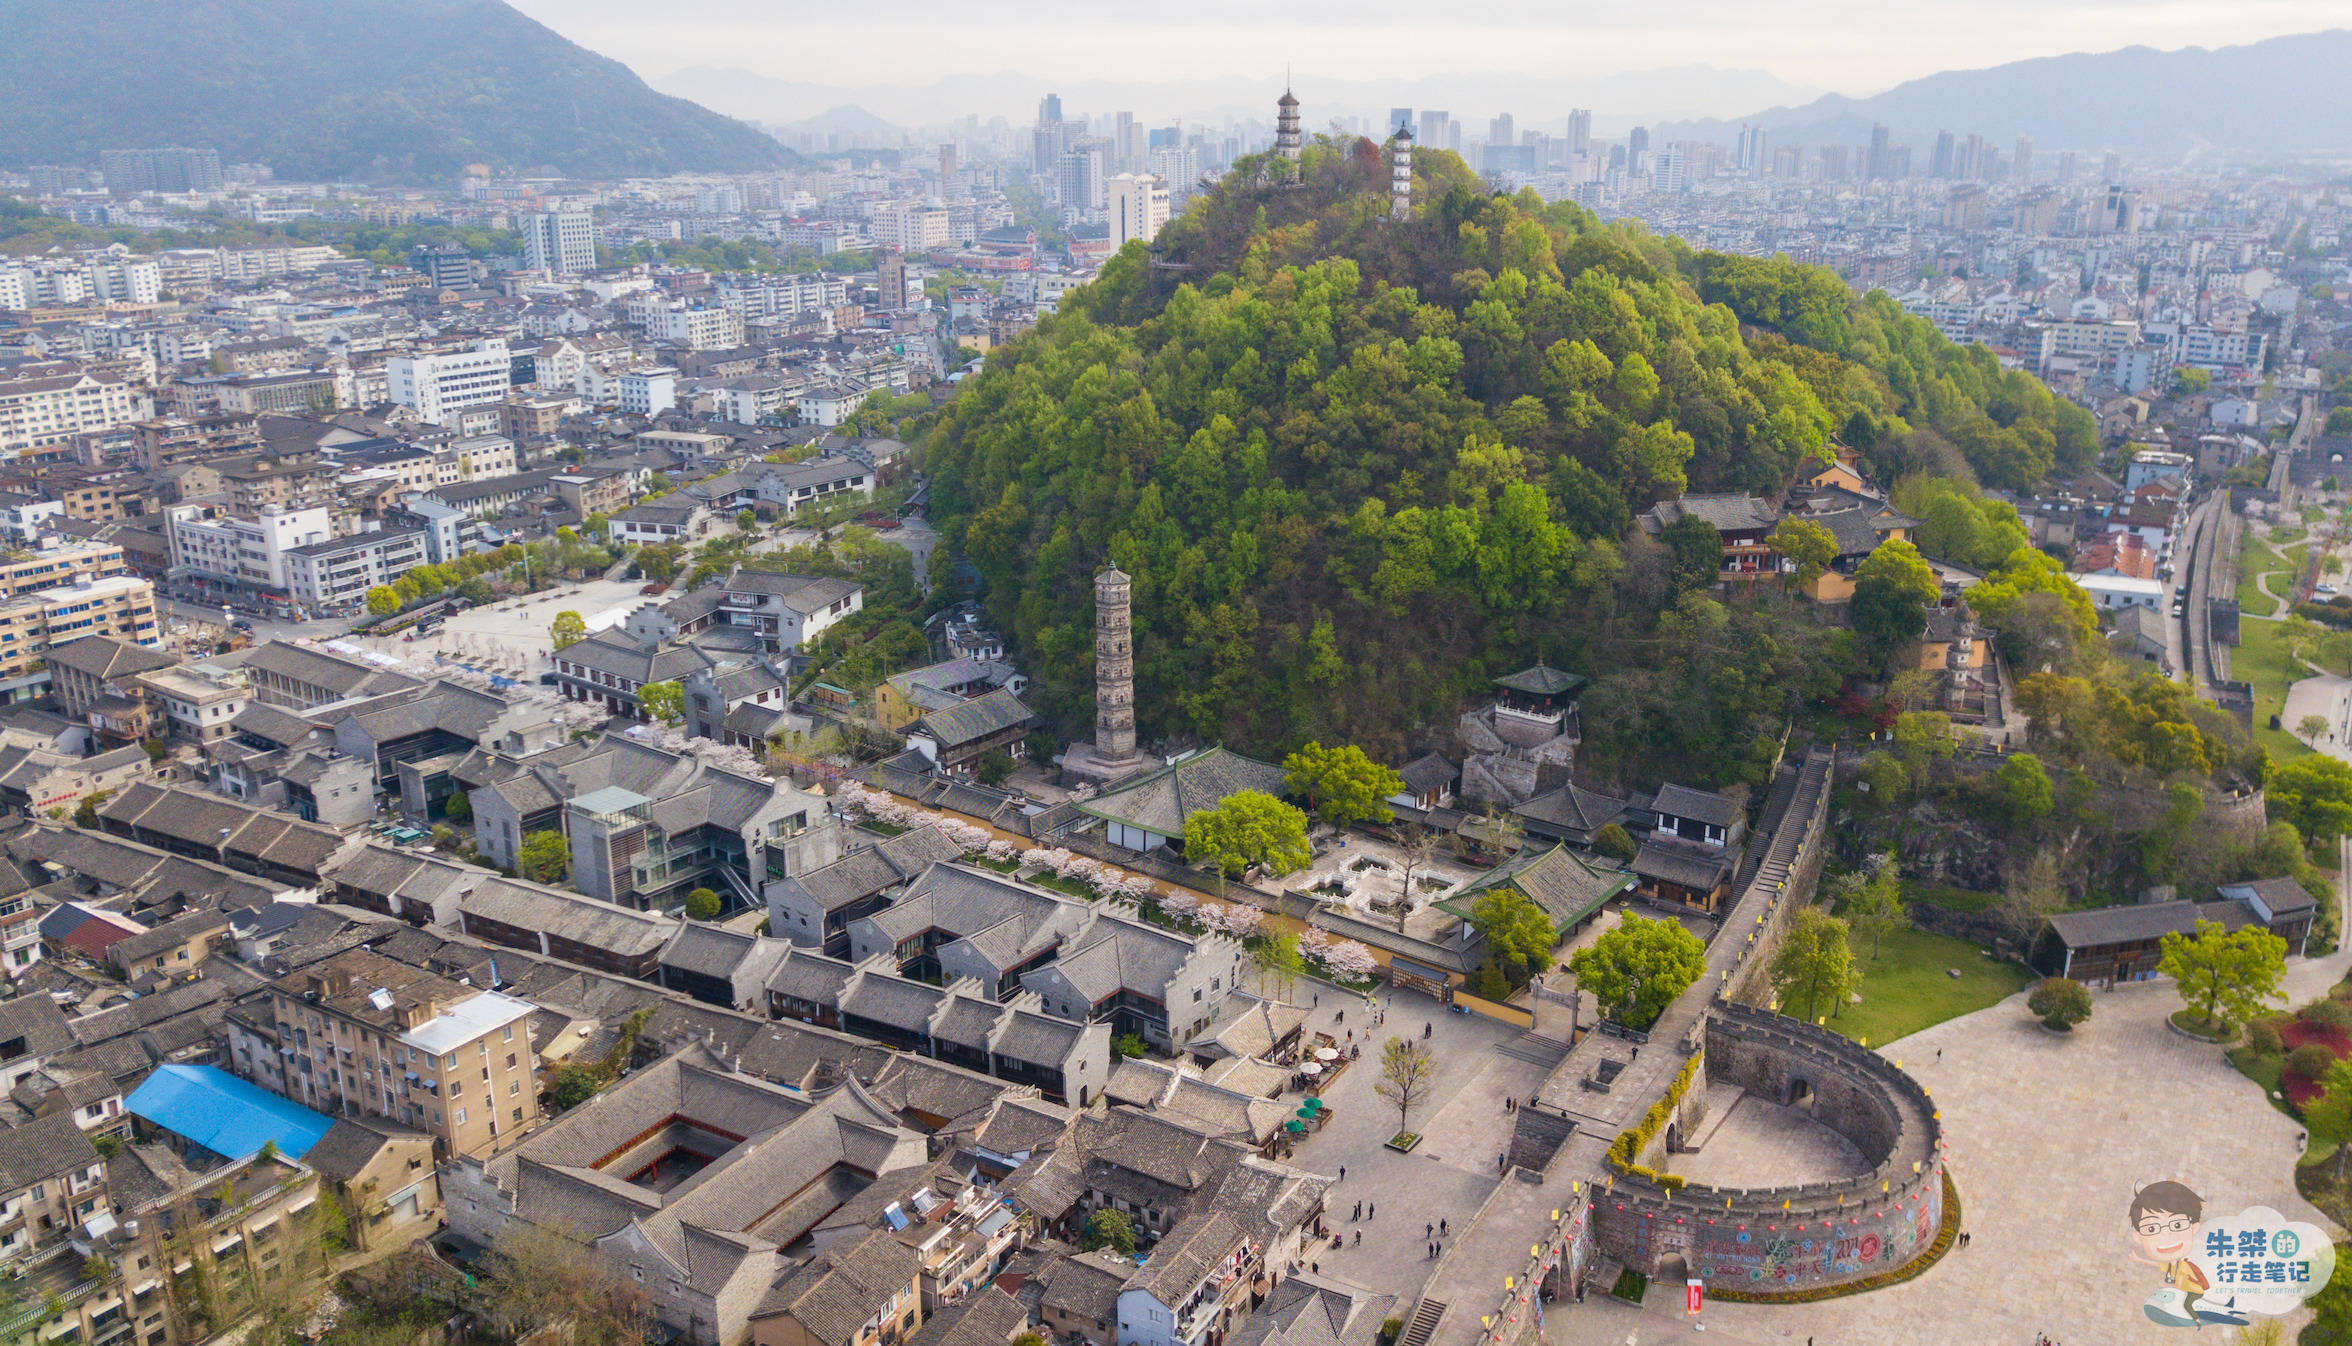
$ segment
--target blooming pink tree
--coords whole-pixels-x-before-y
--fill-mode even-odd
[[[1379,965],[1369,949],[1358,941],[1343,940],[1330,944],[1321,956],[1326,967],[1336,974],[1351,978],[1361,978],[1375,975]]]

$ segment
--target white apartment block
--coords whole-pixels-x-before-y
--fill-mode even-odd
[[[746,318],[793,317],[837,309],[847,302],[847,282],[841,277],[819,274],[799,275],[746,275],[724,279],[717,294],[721,306]]]
[[[595,237],[592,214],[584,208],[565,208],[558,211],[526,214],[519,223],[524,245],[524,260],[527,269],[571,276],[595,269]]]
[[[421,530],[398,530],[364,533],[290,549],[286,554],[288,587],[293,597],[313,611],[356,608],[363,602],[368,588],[395,582],[399,576],[429,560],[426,533]]]
[[[0,380],[0,453],[13,456],[68,441],[78,434],[114,428],[147,417],[145,399],[121,379],[82,371]]]
[[[653,314],[646,327],[649,336],[659,343],[695,350],[728,349],[744,344],[744,324],[741,316],[724,308],[702,309],[679,307],[666,307]]]
[[[1167,186],[1155,178],[1140,174],[1120,174],[1111,178],[1107,185],[1107,215],[1113,249],[1119,248],[1131,241],[1150,243],[1169,219],[1169,198]]]
[[[390,401],[414,409],[428,424],[451,424],[462,409],[500,402],[510,390],[511,360],[504,339],[492,338],[474,350],[422,356],[397,356],[387,362],[387,384]]]
[[[620,375],[617,381],[617,402],[622,412],[651,417],[676,407],[677,370],[669,366],[630,370]]]
[[[914,202],[895,202],[875,207],[870,221],[874,246],[909,252],[922,252],[949,246],[953,242],[950,213],[945,207]]]
[[[457,439],[436,452],[436,485],[454,484],[459,481],[482,480],[514,475],[519,471],[516,446],[510,439],[496,434]]]
[[[323,507],[266,512],[257,516],[204,518],[198,506],[176,506],[167,511],[167,534],[174,575],[192,574],[286,592],[289,588],[287,554],[294,549],[328,541],[333,536],[330,510]]]

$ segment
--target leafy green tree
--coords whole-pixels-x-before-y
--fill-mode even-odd
[[[2051,813],[2055,802],[2055,791],[2048,774],[2038,757],[2029,753],[2015,753],[2006,759],[1992,777],[1991,791],[2002,812],[2014,826],[2029,827]]]
[[[1720,580],[1722,565],[1722,547],[1720,532],[1704,519],[1692,514],[1684,514],[1664,529],[1663,539],[1672,553],[1674,583],[1677,592],[1708,588]]]
[[[665,584],[678,574],[679,556],[674,547],[648,544],[640,547],[635,555],[638,567],[649,580]]]
[[[1910,543],[1890,540],[1875,548],[1857,567],[1848,617],[1874,666],[1885,667],[1897,650],[1918,639],[1925,629],[1926,609],[1938,599],[1940,588],[1933,571]]]
[[[2050,977],[2039,983],[2028,998],[2028,1009],[2039,1018],[2044,1025],[2058,1031],[2068,1031],[2093,1015],[2093,1002],[2088,990],[2079,982],[2063,977]]]
[[[1830,888],[1839,902],[1842,918],[1869,938],[1871,961],[1876,960],[1884,933],[1904,924],[1907,919],[1896,856],[1891,852],[1874,855],[1861,869],[1841,876]]]
[[[1776,554],[1792,564],[1795,568],[1783,575],[1784,587],[1791,592],[1808,588],[1825,574],[1838,555],[1838,547],[1834,535],[1825,527],[1814,521],[1792,516],[1781,520],[1765,539],[1766,545]]]
[[[1138,1059],[1147,1055],[1147,1045],[1141,1037],[1134,1033],[1114,1035],[1111,1044],[1115,1059]]]
[[[567,1111],[594,1096],[601,1087],[601,1082],[593,1071],[579,1063],[567,1063],[558,1067],[552,1078],[549,1090],[549,1101],[555,1112]]]
[[[1012,774],[1016,766],[1013,757],[999,748],[985,754],[977,761],[975,769],[979,779],[983,784],[991,786],[999,785]]]
[[[2252,1019],[2270,1002],[2282,997],[2279,988],[2285,972],[2286,941],[2260,927],[2249,925],[2231,933],[2217,922],[2198,919],[2192,934],[2168,933],[2160,941],[2160,971],[2173,978],[2188,1010],[2203,1026],[2215,1029]]]
[[[684,901],[684,911],[688,918],[698,921],[707,921],[715,919],[722,909],[718,893],[706,887],[697,887],[689,891]]]
[[[444,806],[444,817],[453,824],[464,824],[472,819],[472,809],[469,792],[458,790],[450,795]]]
[[[2002,653],[2017,667],[2028,670],[2067,666],[2083,646],[2097,640],[2099,628],[2096,610],[2089,597],[2057,561],[2044,552],[2020,546],[1989,571],[1986,581],[1970,588],[1965,596],[1972,610],[2000,634]]]
[[[735,523],[740,533],[751,534],[758,530],[759,524],[757,514],[752,510],[747,508],[739,511],[735,517]]]
[[[1086,1220],[1083,1241],[1083,1251],[1111,1250],[1125,1256],[1132,1256],[1137,1248],[1131,1218],[1124,1212],[1107,1206],[1091,1211]]]
[[[2208,391],[2211,385],[2211,375],[2207,370],[2193,366],[2182,365],[2175,368],[2172,387],[2175,395],[2193,395]]]
[[[1622,862],[1630,862],[1638,853],[1638,847],[1626,829],[1620,823],[1610,822],[1594,832],[1592,848],[1597,854]]]
[[[368,588],[363,599],[367,610],[371,615],[384,616],[397,611],[402,605],[402,601],[393,587],[385,585],[379,585]]]
[[[1283,760],[1286,792],[1295,797],[1305,797],[1316,816],[1326,823],[1343,827],[1358,821],[1389,822],[1395,816],[1385,800],[1404,791],[1404,782],[1395,770],[1371,760],[1358,746],[1342,745],[1327,749],[1312,741]]]
[[[2269,815],[2293,823],[2301,834],[2314,843],[2325,844],[2352,830],[2352,766],[2334,757],[2314,753],[2273,767],[2264,785]]]
[[[517,850],[517,870],[525,879],[544,884],[560,884],[569,874],[570,856],[568,841],[561,831],[543,830],[526,835]]]
[[[1278,875],[1301,869],[1311,860],[1304,813],[1283,801],[1260,791],[1244,790],[1227,797],[1217,808],[1196,811],[1185,819],[1184,852],[1188,860],[1215,860],[1228,875],[1237,877],[1253,866],[1262,865]]]
[[[2336,1180],[2344,1182],[2347,1157],[2352,1157],[2352,1061],[2340,1060],[2328,1067],[2323,1079],[2321,1093],[2302,1105],[2302,1116],[2316,1139],[2336,1146]],[[2352,1330],[2352,1304],[2339,1303],[2336,1308],[2337,1320],[2348,1330]]]
[[[1269,985],[1278,993],[1287,995],[1304,971],[1304,961],[1296,934],[1278,931],[1261,936],[1251,948],[1252,959],[1263,987]]]
[[[584,619],[577,611],[567,610],[557,613],[551,624],[550,632],[552,648],[561,649],[585,639],[588,634]]]
[[[1509,986],[1516,988],[1547,965],[1558,938],[1557,930],[1542,907],[1515,889],[1504,888],[1491,891],[1474,903],[1469,923],[1487,942],[1489,954]]]
[[[1767,972],[1787,1013],[1802,1009],[1797,1016],[1813,1021],[1840,1010],[1859,979],[1853,967],[1846,923],[1818,907],[1806,907],[1794,912]]]
[[[637,691],[637,699],[648,719],[671,725],[682,724],[684,717],[684,693],[681,685],[673,680],[643,684]]]
[[[1619,925],[1570,957],[1568,968],[1580,988],[1595,995],[1605,1016],[1636,1029],[1648,1029],[1669,1004],[1705,972],[1705,944],[1676,921],[1651,919],[1626,911]]]

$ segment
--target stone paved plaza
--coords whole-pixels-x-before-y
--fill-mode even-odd
[[[1701,1340],[1769,1346],[1811,1342],[1821,1346],[2031,1346],[2038,1331],[2074,1346],[2182,1342],[2183,1334],[2147,1322],[2138,1306],[2157,1284],[2154,1268],[2127,1260],[2126,1209],[2137,1187],[2162,1179],[2182,1180],[2206,1198],[2210,1216],[2261,1204],[2325,1227],[2328,1222],[2293,1191],[2299,1127],[2225,1062],[2219,1049],[2172,1033],[2164,1020],[2180,1003],[2169,982],[2096,993],[2095,1017],[2066,1038],[2047,1033],[2024,1011],[2024,995],[1941,1024],[1885,1048],[1930,1090],[1941,1111],[1972,1242],[1911,1283],[1800,1307],[1710,1303]],[[1585,1304],[1548,1318],[1545,1338],[1558,1346],[1631,1346],[1692,1338],[1679,1287],[1660,1287],[1641,1310],[1593,1294]],[[2342,976],[2348,959],[2342,954],[2290,966],[2287,989],[2295,1004],[2314,998]]]
[[[1751,1094],[1740,1093],[1698,1151],[1675,1156],[1669,1168],[1696,1183],[1723,1186],[1777,1186],[1837,1179],[1863,1173],[1868,1167],[1858,1149],[1845,1137],[1816,1121],[1807,1110],[1771,1102]],[[1711,1105],[1716,1094],[1733,1090],[1709,1090]]]
[[[1512,1121],[1503,1108],[1506,1097],[1528,1097],[1548,1072],[1544,1065],[1501,1054],[1493,1049],[1518,1037],[1520,1029],[1477,1016],[1450,1013],[1428,996],[1396,990],[1386,1026],[1372,1028],[1363,1053],[1322,1096],[1335,1112],[1333,1122],[1297,1147],[1292,1163],[1334,1176],[1344,1164],[1347,1178],[1331,1189],[1327,1221],[1347,1246],[1310,1255],[1323,1272],[1400,1298],[1399,1309],[1409,1306],[1435,1264],[1428,1259],[1423,1227],[1444,1218],[1459,1230],[1498,1182],[1496,1155],[1505,1148]],[[1396,1108],[1377,1096],[1377,1044],[1390,1035],[1416,1037],[1429,1025],[1438,1078],[1429,1105],[1416,1108],[1411,1123],[1425,1138],[1411,1155],[1392,1152],[1383,1144],[1398,1130]],[[1365,1036],[1363,1001],[1325,989],[1307,1031]],[[1358,1224],[1349,1218],[1358,1201],[1375,1206],[1376,1216]],[[1345,997],[1346,1022],[1335,1021],[1335,1005]]]

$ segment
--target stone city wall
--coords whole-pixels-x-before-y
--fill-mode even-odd
[[[1691,1184],[1674,1193],[1635,1178],[1618,1178],[1594,1198],[1595,1236],[1603,1251],[1653,1278],[1675,1279],[1695,1275],[1710,1286],[1785,1291],[1840,1284],[1893,1270],[1916,1258],[1934,1242],[1942,1215],[1940,1123],[1925,1091],[1889,1060],[1819,1027],[1734,1004],[1719,1003],[1710,1010],[1707,1032],[1710,1077],[1740,1084],[1778,1102],[1809,1096],[1817,1119],[1852,1140],[1872,1167],[1849,1179],[1775,1187],[1735,1188]]]

